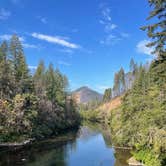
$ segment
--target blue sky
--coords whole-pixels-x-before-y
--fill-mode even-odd
[[[61,71],[68,76],[71,91],[72,90],[84,85],[88,86],[102,93],[104,89],[108,87],[112,87],[114,74],[122,65],[127,73],[130,60],[133,57],[136,62],[145,62],[152,58],[150,54],[151,50],[144,45],[148,42],[146,34],[139,29],[143,25],[147,24],[146,19],[150,10],[147,0],[75,0],[0,0],[0,40],[9,40],[10,36],[15,33],[19,36],[23,44],[28,65],[30,69],[35,69],[41,59],[44,60],[47,67],[50,62],[56,67],[60,68]]]

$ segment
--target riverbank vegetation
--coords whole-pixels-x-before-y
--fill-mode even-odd
[[[14,35],[9,42],[5,41],[1,43],[0,48],[0,142],[6,142],[19,141],[24,140],[28,138],[41,138],[56,135],[61,132],[69,128],[78,126],[80,121],[79,115],[76,110],[75,103],[69,95],[68,88],[68,84],[67,77],[61,73],[57,68],[56,71],[51,63],[47,69],[44,65],[44,62],[40,62],[34,74],[31,74],[26,63],[23,48],[18,36]]]
[[[156,21],[158,19],[157,23],[143,27],[142,29],[147,31],[149,38],[151,38],[151,42],[147,45],[154,48],[154,52],[155,58],[148,67],[143,65],[139,65],[139,67],[132,61],[131,69],[130,73],[134,75],[134,80],[130,89],[122,89],[128,85],[125,85],[122,69],[120,73],[121,77],[117,73],[115,76],[115,82],[114,89],[118,89],[117,92],[117,96],[123,93],[121,104],[116,108],[109,111],[103,113],[104,116],[101,119],[101,110],[96,108],[96,110],[94,111],[83,113],[82,116],[89,120],[94,119],[97,121],[105,122],[109,125],[111,130],[113,143],[117,145],[124,146],[128,146],[133,147],[134,151],[133,154],[136,159],[141,161],[147,166],[165,166],[166,164],[166,98],[166,48],[165,50],[166,33],[165,29],[166,25],[165,17],[166,7],[166,2],[163,0],[159,1],[151,0],[149,2],[151,7],[153,8],[148,19],[155,17]],[[120,79],[120,82],[116,81]]]

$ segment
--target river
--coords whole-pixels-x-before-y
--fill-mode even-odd
[[[129,151],[125,150],[112,148],[110,134],[107,129],[104,129],[95,125],[83,124],[77,132],[71,132],[64,135],[59,136],[55,138],[49,139],[42,141],[27,146],[23,148],[9,149],[0,149],[0,166],[20,166],[24,165],[31,166],[128,166],[126,161],[130,156]]]

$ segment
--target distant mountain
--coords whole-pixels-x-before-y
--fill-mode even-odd
[[[89,102],[97,99],[97,100],[101,101],[103,96],[103,95],[93,90],[86,86],[84,86],[72,92],[72,96],[73,96],[77,103],[81,103],[85,104]]]

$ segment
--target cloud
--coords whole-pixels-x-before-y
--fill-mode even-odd
[[[24,8],[25,2],[24,4],[25,0],[10,0],[12,4],[22,8]]]
[[[5,20],[9,18],[11,14],[11,12],[6,10],[3,8],[1,8],[0,11],[0,20]]]
[[[111,11],[110,8],[106,7],[105,9],[105,6],[102,10],[102,15],[104,20],[107,21],[111,21],[111,17],[110,12]]]
[[[119,37],[111,34],[107,35],[104,39],[105,40],[101,40],[100,43],[100,44],[109,45],[114,45],[118,43],[118,42],[122,40],[123,39]]]
[[[7,40],[7,41],[11,39],[12,37],[12,35],[8,34],[3,34],[5,35],[0,35],[0,40]],[[19,37],[19,39],[22,43],[23,42],[25,41],[24,37]]]
[[[73,50],[69,49],[60,49],[59,51],[64,53],[71,54],[73,53]]]
[[[126,38],[128,38],[130,35],[128,33],[122,32],[121,35],[121,37]]]
[[[10,40],[11,39],[11,35],[5,34],[4,35],[0,35],[0,39],[3,40]]]
[[[42,23],[46,24],[47,23],[47,19],[46,18],[42,18],[40,19]]]
[[[153,47],[149,47],[145,46],[151,41],[147,40],[143,40],[137,43],[139,44],[136,45],[136,49],[138,53],[140,53],[148,55],[152,55],[152,53],[154,50],[154,48]]]
[[[31,70],[36,70],[37,68],[37,66],[33,66],[29,65],[28,68]]]
[[[24,48],[38,48],[38,46],[32,44],[24,43],[22,44]]]
[[[61,38],[57,36],[51,36],[38,33],[32,33],[32,35],[31,33],[32,37],[42,40],[47,41],[47,42],[56,44],[66,47],[74,49],[76,49],[80,48],[80,46],[76,44],[72,43],[69,42],[64,39]]]
[[[111,12],[110,8],[105,6],[106,5],[102,5],[101,8],[101,19],[99,21],[100,24],[104,25],[104,28],[106,32],[112,31],[113,30],[117,28],[117,25],[113,23],[112,24],[112,20],[110,12]]]
[[[13,4],[17,4],[20,3],[20,0],[11,0],[11,1]]]
[[[25,42],[25,38],[21,36],[20,35],[19,40],[22,42],[22,46],[25,48],[40,48],[38,46],[31,44]],[[5,35],[0,35],[0,40],[4,41],[3,40],[9,41],[12,37],[12,35],[8,34],[3,34]]]
[[[38,16],[37,19],[39,19],[43,24],[47,24],[47,18],[40,16]]]
[[[104,27],[105,36],[101,41],[100,39],[100,44],[110,45],[114,45],[118,43],[120,41],[124,39],[129,37],[129,34],[128,33],[120,32],[117,30],[118,26],[119,25],[117,25],[112,21],[111,10],[108,6],[107,4],[104,3],[100,4],[101,16],[101,17],[99,21],[99,23],[103,25]]]
[[[71,64],[67,62],[63,61],[58,61],[58,64],[61,65],[67,66],[71,66]]]
[[[109,23],[105,25],[105,31],[108,32],[113,30],[117,28],[117,25],[115,24]]]

